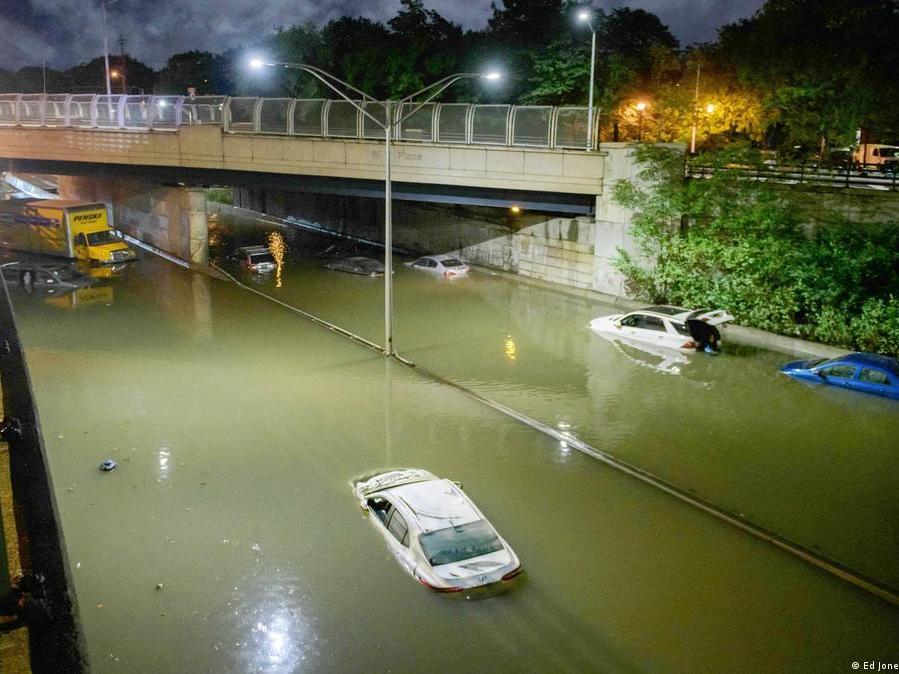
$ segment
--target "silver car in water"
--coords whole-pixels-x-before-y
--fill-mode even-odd
[[[381,473],[356,481],[353,490],[363,509],[385,539],[390,550],[404,569],[426,587],[439,592],[453,592],[512,580],[522,572],[519,558],[457,484],[420,469],[399,469]]]

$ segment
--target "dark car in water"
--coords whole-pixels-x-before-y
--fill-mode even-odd
[[[795,379],[809,383],[839,387],[899,400],[899,360],[878,354],[854,352],[837,358],[794,361],[783,366],[780,371]]]
[[[81,273],[69,264],[53,262],[15,261],[0,265],[0,272],[8,283],[16,283],[27,289],[38,287],[41,288],[70,290],[90,286],[92,282],[91,278]]]
[[[352,256],[332,260],[323,266],[328,269],[367,276],[382,276],[384,273],[384,265],[380,262],[371,258],[360,256]]]

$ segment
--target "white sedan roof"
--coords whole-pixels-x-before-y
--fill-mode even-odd
[[[444,478],[404,485],[388,490],[391,495],[401,499],[417,519],[421,530],[425,532],[433,531],[482,519],[481,515],[470,501],[453,482]]]

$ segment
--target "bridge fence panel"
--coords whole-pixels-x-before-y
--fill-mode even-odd
[[[549,147],[551,142],[551,125],[553,108],[549,106],[516,106],[513,111],[512,132],[512,145],[518,146]]]
[[[437,140],[442,143],[458,143],[463,144],[469,142],[469,119],[471,108],[470,104],[439,104],[437,111],[437,125],[438,129]]]
[[[125,128],[135,129],[150,128],[151,114],[150,105],[151,97],[147,96],[124,96],[121,102],[122,110],[122,126]]]
[[[359,112],[355,106],[347,101],[337,100],[329,101],[327,112],[327,118],[326,135],[330,137],[347,138],[359,138],[360,131],[359,126]],[[361,104],[361,101],[356,101],[355,104]]]
[[[261,133],[284,135],[290,134],[290,123],[293,104],[293,99],[283,98],[265,98],[260,101],[258,114],[259,118],[257,127]]]
[[[568,108],[558,108],[554,133],[554,147],[577,149],[585,149],[588,145],[588,135],[587,130],[589,108],[572,107]]]
[[[72,95],[68,103],[67,116],[67,125],[78,127],[93,127],[95,124],[97,96],[93,94],[76,94]]]
[[[124,124],[122,117],[122,99],[125,97],[121,95],[101,95],[97,97],[95,126],[103,128],[122,128]]]
[[[410,116],[399,124],[399,139],[406,141],[416,141],[431,142],[435,141],[434,134],[437,105],[433,103],[424,104],[416,110],[419,104],[407,103],[402,105],[396,118],[401,119],[407,115]]]
[[[225,109],[224,122],[226,130],[230,131],[241,132],[258,133],[258,129],[257,124],[258,120],[256,112],[260,99],[256,97],[233,97],[228,99]]]
[[[189,125],[210,124],[224,124],[224,111],[229,97],[223,96],[199,96],[185,99],[183,107],[183,119],[184,123]]]
[[[53,127],[60,127],[67,126],[67,108],[69,103],[70,95],[66,94],[50,94],[45,97],[43,120],[43,125]]]
[[[142,95],[138,96],[83,94],[0,94],[0,126],[17,126],[71,127],[138,130],[143,129],[177,130],[182,125],[221,125],[226,133],[264,134],[377,140],[384,137],[386,102],[337,100],[212,96]],[[588,139],[588,109],[584,107],[516,106],[501,104],[429,103],[417,108],[416,103],[403,103],[392,109],[396,139],[406,141],[586,150],[597,145],[596,128]],[[367,114],[362,114],[356,106],[362,106]],[[599,127],[597,114],[593,126]]]
[[[40,94],[23,94],[20,100],[19,124],[27,126],[41,126],[43,123],[43,110],[44,96]]]
[[[293,118],[292,131],[294,135],[307,136],[315,136],[320,137],[324,135],[324,113],[325,99],[304,100],[298,99],[294,107],[293,114]]]
[[[512,106],[492,104],[488,105],[474,105],[471,120],[471,142],[475,144],[504,145],[509,145],[509,122]]]
[[[367,102],[362,106],[366,113],[374,118],[377,122],[371,119],[366,115],[362,115],[363,138],[368,139],[385,139],[385,132],[381,125],[386,125],[387,114],[386,105],[380,102]]]
[[[177,129],[182,123],[184,108],[184,97],[180,96],[153,96],[148,103],[148,123],[150,128],[159,129]]]

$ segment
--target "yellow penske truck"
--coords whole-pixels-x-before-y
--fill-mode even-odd
[[[136,259],[136,252],[120,239],[109,225],[108,211],[104,204],[61,200],[10,199],[0,202],[0,246],[27,252],[77,259],[100,265],[116,264]]]

